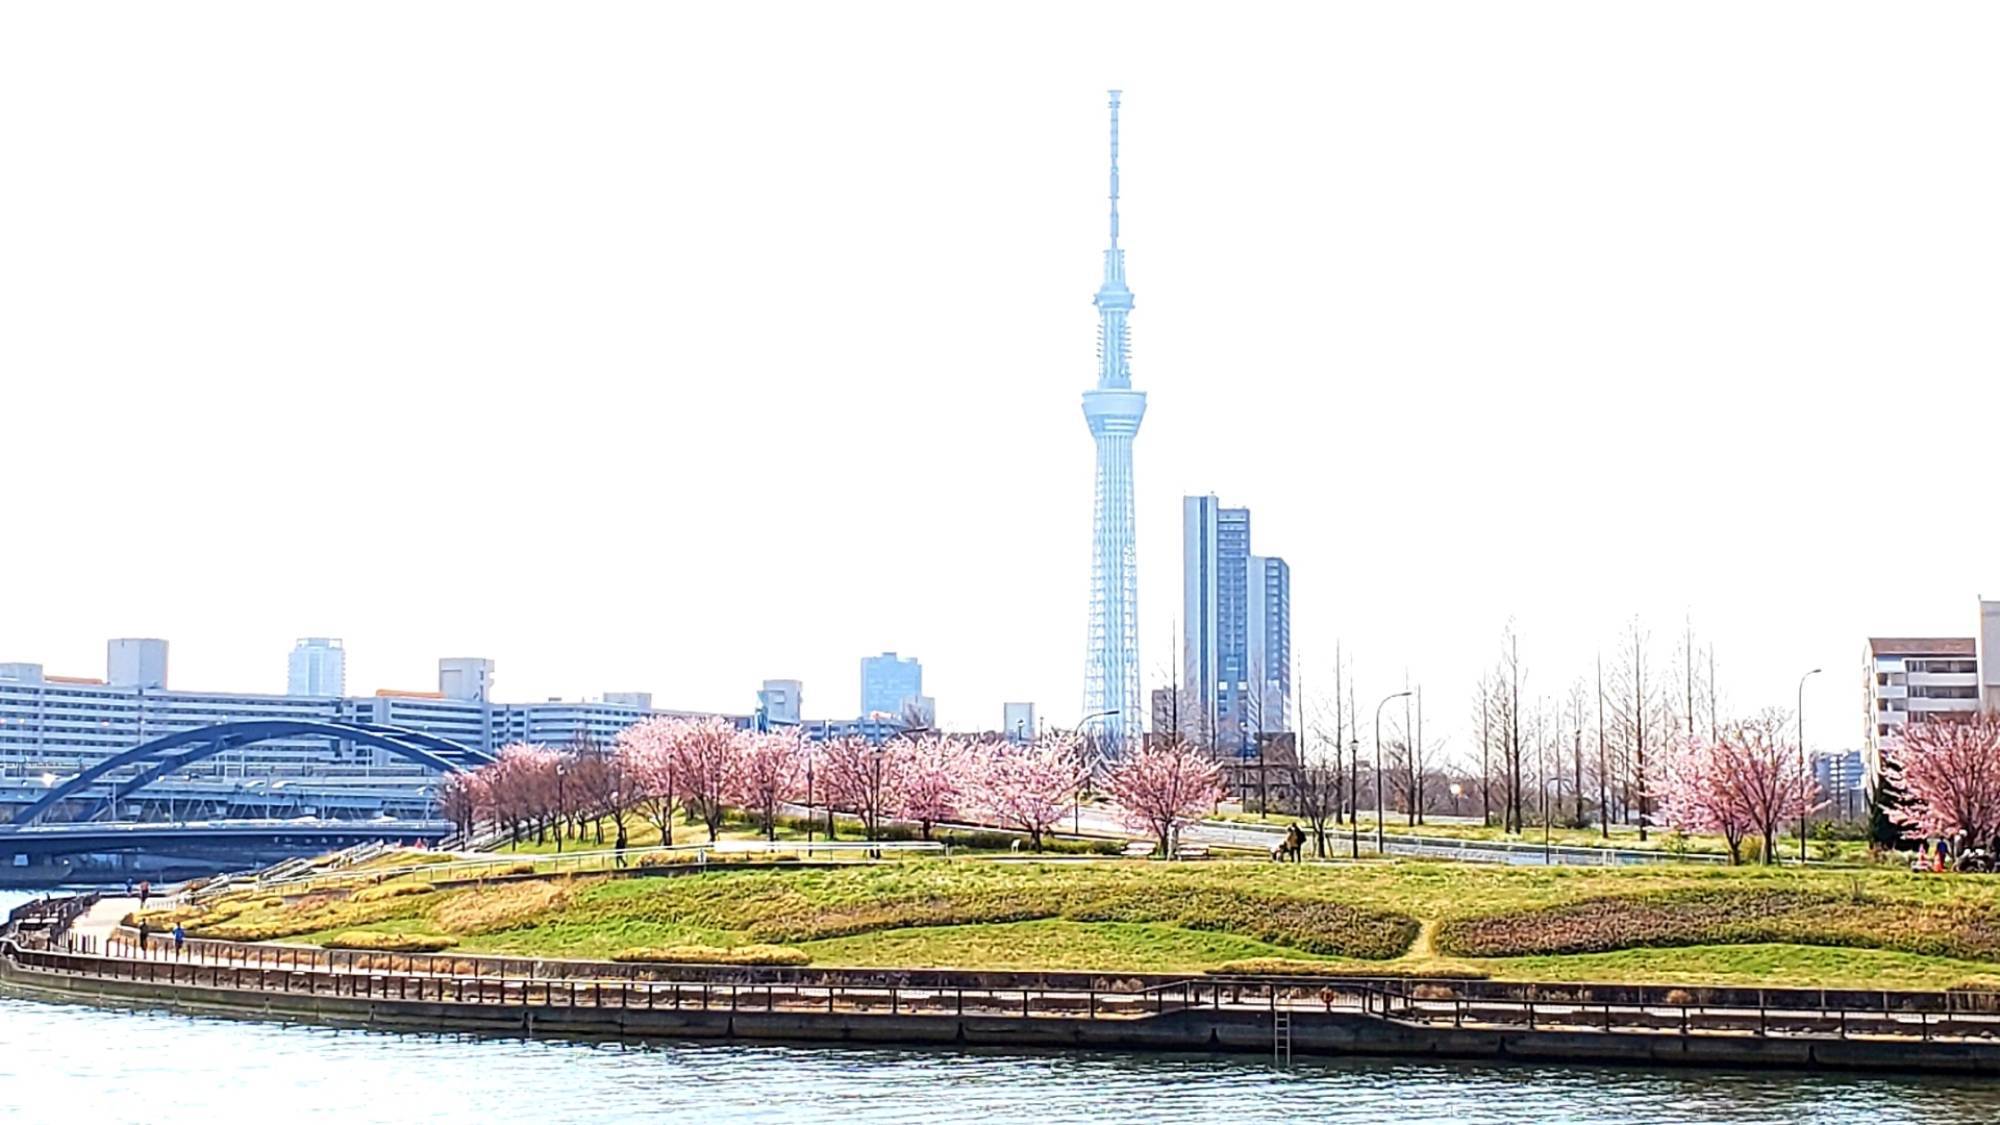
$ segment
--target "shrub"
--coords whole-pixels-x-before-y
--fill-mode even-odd
[[[386,933],[370,931],[345,931],[321,943],[327,948],[406,953],[428,953],[441,951],[457,944],[454,938],[438,935],[399,933]]]
[[[1379,977],[1484,979],[1487,975],[1484,971],[1457,965],[1425,965],[1419,963],[1363,964],[1341,961],[1322,961],[1279,958],[1250,958],[1226,962],[1207,971],[1212,975],[1272,976]],[[1420,989],[1415,991],[1419,998],[1425,998]],[[1444,999],[1454,994],[1447,991]]]
[[[486,934],[515,928],[566,905],[572,892],[572,883],[568,880],[543,879],[496,886],[463,889],[441,901],[432,912],[433,920],[446,932],[464,935]],[[589,880],[574,885],[581,888],[597,881]]]
[[[614,961],[688,964],[713,964],[755,966],[801,966],[810,964],[812,958],[802,950],[783,946],[758,944],[732,947],[717,947],[694,945],[659,948],[637,948],[624,950],[612,955]]]
[[[122,923],[127,926],[136,927],[142,924],[155,931],[170,930],[176,923],[190,929],[202,923],[224,921],[241,913],[243,907],[231,904],[205,908],[191,905],[169,908],[130,912],[123,916]]]
[[[787,911],[753,909],[762,903],[754,897],[737,905],[750,908],[745,928],[755,941],[793,943],[892,929],[967,924],[986,924],[1060,918],[1082,922],[1167,923],[1198,930],[1239,934],[1312,953],[1377,960],[1396,957],[1409,948],[1419,929],[1417,920],[1404,915],[1334,902],[1239,890],[1141,885],[1084,886],[1060,885],[1050,882],[1002,887],[945,887],[921,896],[872,898]]]
[[[634,865],[641,869],[671,867],[691,864],[695,862],[692,854],[659,852],[642,855]]]
[[[1488,957],[1589,953],[1635,948],[1723,944],[1777,943],[1870,948],[1984,961],[2000,959],[2000,911],[1991,905],[1852,900],[1853,889],[1846,894],[1747,887],[1682,891],[1592,899],[1539,908],[1442,922],[1434,933],[1437,950],[1446,955]]]
[[[365,903],[400,897],[413,896],[434,893],[436,889],[434,885],[423,883],[391,883],[363,889],[352,896],[352,901]],[[282,905],[281,900],[271,900],[275,905]]]

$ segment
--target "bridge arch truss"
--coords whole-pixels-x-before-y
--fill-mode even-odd
[[[465,772],[495,760],[483,750],[407,728],[368,723],[303,720],[248,720],[221,723],[162,736],[98,762],[59,784],[20,811],[9,825],[0,825],[0,834],[34,824],[52,808],[84,792],[108,775],[128,767],[139,767],[137,775],[117,787],[120,796],[136,793],[171,772],[222,753],[263,742],[286,738],[319,737],[373,747],[444,774]]]

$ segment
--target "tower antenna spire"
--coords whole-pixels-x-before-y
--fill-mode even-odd
[[[1118,153],[1119,149],[1119,111],[1121,91],[1114,89],[1109,91],[1110,123],[1110,162],[1109,195],[1110,203],[1109,224],[1111,248],[1116,249],[1119,235],[1119,215],[1118,211],[1119,187]]]

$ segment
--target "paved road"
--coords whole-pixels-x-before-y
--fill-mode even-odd
[[[1573,865],[1606,866],[1656,864],[1677,858],[1662,852],[1627,849],[1606,849],[1556,846],[1545,851],[1539,844],[1466,840],[1391,829],[1384,833],[1386,854],[1520,865]],[[1183,829],[1182,844],[1270,851],[1283,837],[1284,827],[1205,821]],[[1135,839],[1145,838],[1128,828],[1114,811],[1098,806],[1087,806],[1065,818],[1058,830]],[[1330,839],[1335,859],[1352,855],[1355,842],[1347,830],[1341,830]],[[1358,849],[1361,855],[1376,855],[1374,829],[1365,827],[1359,834]],[[1699,855],[1686,857],[1697,861],[1721,858]]]

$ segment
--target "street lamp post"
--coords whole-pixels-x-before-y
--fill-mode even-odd
[[[1077,785],[1073,793],[1073,835],[1080,835],[1080,801],[1083,782],[1089,770],[1088,764],[1080,761]],[[1081,735],[1087,725],[1096,720],[1121,715],[1121,709],[1112,709],[1085,715],[1079,722],[1078,731]],[[1084,743],[1079,743],[1079,754],[1085,753]],[[1093,737],[1085,734],[1086,738]]]
[[[1798,685],[1798,714],[1800,778],[1801,792],[1801,807],[1799,827],[1800,862],[1803,868],[1807,861],[1807,792],[1807,761],[1803,725],[1803,689],[1806,679],[1821,672],[1821,668],[1815,668],[1801,676]]]
[[[1377,857],[1385,853],[1384,828],[1383,822],[1385,818],[1382,776],[1382,757],[1380,739],[1380,717],[1383,706],[1393,700],[1410,696],[1414,693],[1410,689],[1384,697],[1379,704],[1375,716],[1375,752],[1374,757],[1375,793],[1377,809],[1376,831]]]

